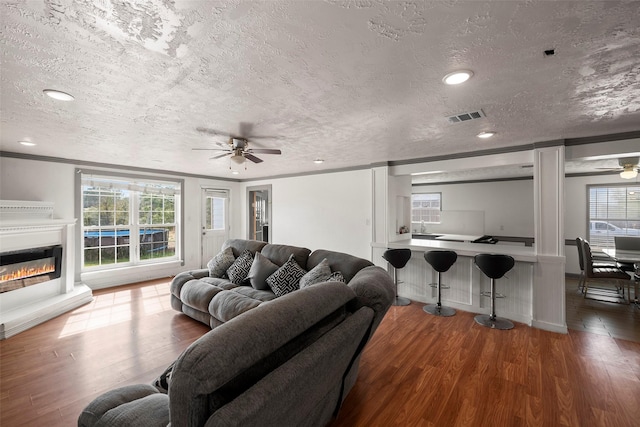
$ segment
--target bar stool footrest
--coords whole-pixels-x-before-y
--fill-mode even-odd
[[[441,284],[441,289],[443,290],[450,289],[450,286],[448,285]],[[436,283],[431,283],[427,286],[430,286],[432,288],[437,288],[438,286],[438,284]]]
[[[480,293],[481,295],[482,296],[487,297],[491,297],[491,292],[489,291],[484,291]],[[503,294],[497,293],[496,291],[495,296],[495,298],[505,298],[507,297]]]

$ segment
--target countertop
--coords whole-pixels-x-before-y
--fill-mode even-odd
[[[473,243],[436,240],[412,239],[408,239],[385,244],[372,243],[372,247],[397,248],[407,248],[417,252],[424,252],[434,249],[440,249],[453,250],[460,256],[474,256],[480,253],[496,253],[510,255],[517,261],[530,262],[537,262],[537,256],[535,248],[526,246]]]

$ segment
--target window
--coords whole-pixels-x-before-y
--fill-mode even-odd
[[[588,186],[588,210],[589,214],[588,237],[591,246],[598,248],[613,248],[615,244],[614,240],[615,236],[640,236],[640,186],[634,183],[634,185],[598,185]]]
[[[206,210],[205,214],[206,218],[206,229],[211,230],[225,230],[225,209],[226,197],[218,197],[211,195],[206,195]]]
[[[441,203],[441,193],[417,193],[412,195],[412,209],[411,207],[412,224],[419,225],[423,223],[440,223]]]
[[[179,252],[176,244],[180,230],[178,217],[180,198],[181,182],[165,181],[158,181],[154,179],[118,177],[82,173],[81,180],[82,263],[84,269],[94,269],[111,268],[172,260],[178,258]]]

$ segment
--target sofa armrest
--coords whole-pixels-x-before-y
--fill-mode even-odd
[[[348,284],[357,296],[358,302],[363,305],[372,308],[375,314],[371,334],[375,331],[377,327],[392,304],[395,297],[394,284],[387,271],[377,266],[370,266],[364,268],[357,273]]]
[[[198,279],[209,276],[209,269],[198,269],[197,270],[193,270],[182,272],[176,275],[172,280],[170,284],[170,293],[180,299],[180,293],[182,286],[186,283],[191,280]]]
[[[170,423],[169,410],[169,399],[167,395],[159,392],[155,387],[147,384],[135,384],[111,390],[97,397],[83,410],[78,419],[78,427],[109,426],[161,426],[165,427]]]

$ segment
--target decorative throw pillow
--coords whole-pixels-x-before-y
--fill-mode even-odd
[[[286,263],[282,265],[279,269],[267,278],[267,283],[277,297],[279,297],[299,289],[299,281],[307,272],[296,263],[293,253]]]
[[[171,378],[173,368],[175,364],[175,360],[174,362],[170,364],[164,372],[154,381],[152,385],[156,387],[161,393],[168,394]]]
[[[304,275],[300,280],[299,286],[301,290],[302,289],[317,283],[326,281],[331,274],[331,270],[328,262],[326,258],[317,265],[311,270]]]
[[[228,247],[223,251],[218,254],[207,263],[208,268],[210,277],[220,278],[224,276],[227,270],[233,263],[235,259],[232,248]]]
[[[259,252],[256,252],[254,259],[247,277],[252,287],[258,290],[269,290],[270,288],[266,281],[268,277],[278,270],[279,267]]]
[[[329,277],[325,280],[328,282],[339,282],[346,283],[346,281],[344,277],[340,271],[336,271],[336,272],[331,273]]]
[[[233,263],[227,270],[227,274],[232,283],[240,284],[246,280],[252,265],[253,261],[253,254],[248,250],[244,250],[242,253]]]

